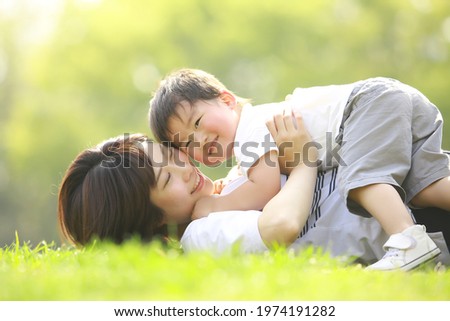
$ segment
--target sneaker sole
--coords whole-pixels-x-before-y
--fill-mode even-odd
[[[413,261],[410,262],[399,268],[400,270],[407,271],[411,270],[426,262],[430,261],[436,257],[441,253],[440,249],[436,247],[436,248],[426,253]]]

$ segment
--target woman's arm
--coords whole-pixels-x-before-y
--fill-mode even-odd
[[[290,177],[279,193],[268,202],[259,218],[258,223],[259,232],[265,244],[269,247],[275,244],[284,245],[289,245],[296,240],[306,221],[309,215],[312,201],[317,172],[316,159],[317,161],[317,150],[311,142],[311,139],[304,126],[301,115],[296,115],[294,119],[290,113],[287,115],[276,115],[273,120],[269,121],[267,125],[278,146],[282,143],[291,142],[293,143],[285,146],[285,155],[290,154],[292,169]]]

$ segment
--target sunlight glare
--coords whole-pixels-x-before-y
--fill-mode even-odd
[[[159,71],[155,65],[151,64],[144,64],[139,66],[134,70],[132,75],[133,79],[134,86],[141,92],[148,93],[155,89],[157,82],[161,76]]]
[[[3,83],[6,78],[8,67],[7,56],[4,51],[0,48],[0,84]]]
[[[442,30],[444,37],[447,42],[450,42],[450,17],[447,17],[442,24]]]
[[[429,0],[412,0],[410,1],[416,10],[417,10],[424,13],[430,12],[432,9],[432,5]]]
[[[2,18],[7,19],[13,22],[13,26],[17,35],[17,42],[24,44],[33,44],[40,43],[48,37],[54,29],[59,15],[62,9],[64,2],[63,0],[0,0],[0,19]]]

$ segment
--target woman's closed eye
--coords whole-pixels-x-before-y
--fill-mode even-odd
[[[164,160],[165,166],[162,166],[156,176],[156,184],[162,184],[158,182],[163,179],[162,188],[163,190],[171,180],[171,174],[169,170],[170,166],[169,168],[170,163],[173,163],[174,159],[174,151],[173,147],[164,147],[160,144],[161,151],[164,157]]]
[[[173,148],[169,148],[168,151],[168,161],[172,163],[174,162],[175,153]],[[170,172],[167,172],[167,176],[163,187],[164,188],[167,186],[170,181],[172,176]]]
[[[171,174],[172,173],[168,172],[166,178],[165,183],[164,181],[163,189],[167,186],[171,178]]]

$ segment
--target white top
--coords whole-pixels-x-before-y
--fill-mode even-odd
[[[299,237],[289,248],[298,251],[307,246],[321,247],[333,256],[350,256],[358,257],[362,263],[370,264],[380,259],[385,253],[382,247],[388,237],[374,218],[366,218],[349,213],[341,197],[335,188],[336,182],[337,168],[326,172],[319,172],[315,187],[313,200],[309,218]],[[258,218],[261,212],[252,210],[246,211],[236,211],[213,212],[209,216],[195,220],[189,224],[181,239],[181,245],[185,252],[202,251],[209,251],[216,254],[221,254],[234,249],[244,253],[262,253],[268,250],[260,235],[258,227]],[[442,233],[428,233],[442,251],[439,259],[445,264],[450,264],[450,255]],[[227,193],[244,182],[247,178],[241,177],[225,188],[223,192]],[[285,182],[286,177],[282,177],[282,182]]]
[[[337,163],[329,152],[327,161],[327,151],[332,151],[336,146],[335,139],[339,132],[344,110],[355,84],[321,86],[306,88],[296,88],[287,101],[253,106],[249,104],[243,106],[238,127],[235,138],[234,154],[245,175],[250,167],[262,156],[271,150],[277,150],[276,145],[265,124],[266,120],[287,107],[302,114],[306,127],[312,138],[318,144],[318,158],[322,161],[321,169],[336,167]]]

